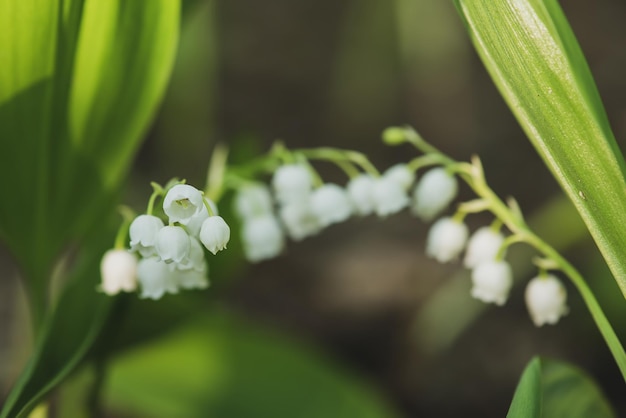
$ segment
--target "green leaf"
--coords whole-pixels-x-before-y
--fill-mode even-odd
[[[156,341],[136,347],[119,356],[111,365],[105,390],[105,404],[113,410],[124,411],[134,416],[204,418],[208,417],[267,418],[303,418],[332,417],[389,418],[397,416],[372,388],[305,345],[296,343],[222,310],[213,309],[196,316],[193,321]]]
[[[0,138],[5,148],[0,155],[0,176],[5,179],[3,191],[5,198],[0,206],[0,234],[20,264],[36,295],[43,293],[54,261],[70,240],[84,237],[101,224],[100,220],[115,204],[121,181],[162,97],[173,63],[177,44],[180,7],[180,0],[0,0],[0,93]]]
[[[566,363],[543,359],[536,357],[527,366],[520,380],[507,416],[509,418],[585,418],[589,417],[600,418],[612,418],[616,416],[606,399],[595,383],[582,371]]]
[[[83,257],[58,302],[56,308],[48,317],[36,345],[34,353],[9,394],[0,413],[0,418],[16,418],[27,417],[32,409],[58,384],[71,373],[87,353],[101,330],[111,306],[113,299],[95,290],[99,279],[99,262],[103,246],[90,250],[89,257]]]
[[[622,230],[626,222],[626,196],[625,163],[617,145],[587,63],[564,14],[555,0],[454,0],[464,19],[475,47],[496,85],[529,138],[577,209],[590,231],[625,296],[626,290],[626,237]]]

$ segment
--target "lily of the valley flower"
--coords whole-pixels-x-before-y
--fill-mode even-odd
[[[487,303],[494,303],[500,306],[504,305],[507,299],[513,283],[512,269],[507,261],[491,261],[483,262],[477,265],[472,271],[471,277],[473,285],[471,295],[475,298]]]
[[[221,216],[211,216],[206,219],[202,225],[199,238],[203,245],[214,255],[218,252],[226,248],[226,246],[230,239],[230,228]]]
[[[349,199],[343,188],[335,184],[328,183],[314,190],[310,197],[310,201],[311,209],[319,221],[320,225],[323,227],[346,220],[352,214],[352,207]]]
[[[376,179],[372,191],[372,199],[376,214],[380,217],[385,217],[398,212],[406,207],[409,203],[409,199],[403,186],[398,182],[386,177],[383,177]]]
[[[101,290],[109,296],[115,295],[122,291],[129,292],[136,290],[137,286],[137,258],[126,250],[122,249],[113,249],[106,252],[102,259],[100,268],[102,277]]]
[[[427,222],[432,220],[444,210],[456,196],[458,192],[458,185],[455,177],[447,172],[444,168],[438,167],[430,170],[424,174],[416,186],[413,197],[412,206],[412,212],[421,219]]]
[[[467,247],[467,249],[464,260],[464,265],[468,268],[473,268],[481,263],[494,260],[504,241],[504,236],[499,232],[494,230],[490,227],[481,227],[470,238]]]
[[[456,259],[463,250],[466,244],[468,237],[468,228],[464,223],[448,217],[444,217],[435,222],[428,233],[427,242],[426,253],[429,257],[433,258],[442,263],[446,263]]]
[[[312,188],[313,182],[312,176],[308,168],[301,164],[289,164],[279,167],[275,172],[272,179],[272,185],[279,203],[285,204],[300,200],[309,194]]]
[[[530,280],[526,288],[525,295],[526,304],[531,318],[536,326],[541,326],[545,324],[554,324],[569,311],[566,304],[567,294],[565,288],[558,278],[553,275],[545,274],[534,278]]]
[[[399,163],[389,168],[383,173],[383,177],[390,180],[395,182],[402,186],[405,191],[409,190],[415,179],[415,175],[409,168],[407,164]]]
[[[289,203],[281,207],[279,211],[279,215],[282,222],[285,227],[290,238],[296,241],[299,241],[305,238],[316,234],[321,231],[322,227],[318,218],[311,208],[310,199],[308,196],[301,200]]]
[[[190,239],[184,228],[177,226],[166,226],[158,232],[156,239],[156,251],[161,260],[167,263],[179,263],[185,259],[188,255],[190,250]]]
[[[163,209],[165,213],[169,218],[170,222],[178,222],[184,225],[189,223],[193,216],[201,212],[204,207],[203,197],[201,192],[194,187],[186,184],[177,184],[168,191],[163,201]]]
[[[243,223],[241,231],[244,251],[247,259],[252,262],[257,262],[266,259],[272,258],[280,254],[284,246],[284,236],[278,221],[273,215],[265,215],[267,216],[257,217],[247,220]]]
[[[254,183],[256,184],[247,185],[238,190],[234,200],[234,208],[238,216],[243,219],[265,215],[273,211],[273,203],[270,191],[268,187],[261,183]]]
[[[351,179],[348,183],[346,188],[348,196],[351,201],[355,213],[361,216],[370,215],[374,210],[374,202],[372,196],[374,185],[376,180],[369,174],[361,174]]]
[[[134,219],[129,228],[130,242],[131,250],[139,252],[144,257],[148,257],[156,255],[155,243],[157,234],[164,226],[163,221],[158,217],[150,215],[140,215]]]
[[[174,294],[178,292],[176,272],[169,265],[155,257],[145,258],[139,261],[137,271],[137,276],[141,286],[140,298],[148,298],[156,300],[161,298],[166,293],[170,293]]]

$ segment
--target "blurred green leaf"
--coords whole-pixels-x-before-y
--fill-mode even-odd
[[[70,373],[84,357],[100,332],[112,303],[113,299],[96,291],[96,286],[99,281],[99,261],[104,247],[100,246],[89,252],[90,256],[84,257],[76,268],[74,275],[59,299],[56,308],[48,317],[36,345],[35,351],[6,400],[0,413],[0,418],[15,418],[28,417],[30,412],[47,394],[52,389]]]
[[[625,163],[616,143],[587,63],[566,18],[556,0],[455,0],[458,8],[464,18],[475,47],[498,88],[533,144],[578,210],[600,249],[622,291],[626,296],[626,235],[622,232],[626,221],[626,196]]]
[[[371,418],[396,416],[372,389],[305,346],[288,341],[280,336],[254,326],[226,312],[213,310],[158,341],[134,349],[122,355],[112,365],[106,390],[106,404],[116,410],[129,412],[138,416],[163,417],[188,417],[286,418],[349,417]]]
[[[615,417],[614,412],[602,393],[593,381],[582,371],[568,364],[536,357],[527,366],[520,380],[507,416],[509,418],[575,418],[579,417],[610,418]]]

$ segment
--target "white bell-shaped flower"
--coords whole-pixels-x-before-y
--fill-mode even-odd
[[[415,179],[415,175],[413,171],[409,169],[408,164],[400,163],[389,168],[383,173],[383,177],[387,179],[391,180],[401,185],[404,191],[408,191],[413,183]]]
[[[190,236],[190,246],[188,255],[181,262],[176,264],[175,267],[179,270],[191,270],[202,271],[205,267],[206,263],[205,258],[205,254],[202,245],[198,239],[194,237]]]
[[[250,218],[243,223],[241,232],[244,251],[247,259],[252,262],[256,262],[275,257],[280,254],[284,247],[284,237],[283,232],[277,219],[272,215]]]
[[[160,299],[166,293],[177,293],[178,291],[176,272],[171,269],[169,265],[155,257],[141,259],[138,264],[137,276],[142,289],[140,298]]]
[[[305,199],[289,203],[281,207],[279,211],[279,215],[282,222],[285,227],[290,238],[296,241],[299,241],[309,236],[317,234],[322,228],[321,224],[316,214],[312,211],[312,207],[308,196]]]
[[[361,174],[351,179],[347,185],[347,192],[352,204],[355,213],[362,216],[370,215],[374,210],[373,189],[376,181],[370,174]]]
[[[499,232],[490,227],[482,227],[477,230],[469,239],[464,260],[465,267],[469,268],[473,268],[481,263],[494,260],[504,241],[504,236]]]
[[[188,255],[190,250],[190,239],[186,231],[182,227],[176,226],[166,226],[158,232],[156,239],[156,247],[157,253],[161,260],[167,263],[179,263],[185,259]]]
[[[446,263],[456,259],[463,250],[466,244],[468,237],[468,229],[465,224],[449,217],[444,217],[435,222],[429,231],[427,239],[426,253],[429,257],[433,258],[442,263]]]
[[[257,216],[267,215],[273,211],[273,202],[269,188],[265,185],[261,183],[254,183],[240,188],[234,198],[234,210],[241,219],[245,219]]]
[[[531,318],[536,326],[541,326],[545,324],[554,324],[569,311],[566,303],[567,295],[565,287],[558,278],[553,275],[545,275],[536,277],[529,281],[525,293],[525,300]]]
[[[102,259],[100,267],[102,281],[100,287],[103,292],[110,296],[115,295],[122,291],[129,292],[136,290],[137,286],[137,260],[136,256],[123,249],[111,249],[105,253]]]
[[[396,181],[385,177],[376,179],[372,190],[372,198],[376,214],[380,217],[385,217],[398,212],[406,207],[409,203],[409,199],[405,190],[401,184]]]
[[[487,260],[477,264],[472,271],[471,276],[473,286],[470,294],[475,298],[487,303],[494,303],[500,306],[504,305],[507,299],[513,284],[513,277],[512,270],[508,262],[504,261]]]
[[[427,222],[432,220],[444,210],[452,201],[457,196],[458,190],[458,184],[455,176],[449,173],[443,167],[439,167],[428,170],[422,177],[415,188],[412,203],[412,212],[421,219]]]
[[[278,203],[285,204],[300,200],[308,195],[312,189],[313,179],[309,170],[305,165],[299,164],[290,164],[279,167],[275,172],[272,179],[272,184]]]
[[[131,222],[129,230],[131,250],[139,252],[144,257],[149,257],[157,254],[155,247],[157,233],[164,227],[163,221],[158,217],[150,215],[140,215]]]
[[[335,223],[341,222],[349,218],[352,213],[352,206],[347,194],[343,188],[335,184],[327,183],[316,189],[312,193],[310,197],[310,203],[312,211],[319,221],[322,228]]]
[[[186,225],[189,223],[193,216],[201,212],[204,206],[203,197],[202,193],[194,187],[186,184],[177,184],[168,191],[163,201],[163,210],[168,217],[171,223],[176,222]]]
[[[200,240],[205,247],[214,255],[218,252],[226,248],[230,238],[230,228],[221,216],[211,216],[206,219],[202,225],[200,233]]]
[[[198,238],[199,236],[201,227],[204,221],[209,217],[209,213],[206,207],[207,206],[203,206],[201,211],[193,216],[186,225],[186,228],[190,235]],[[211,209],[213,215],[219,215],[218,207],[211,199],[204,197],[205,200],[208,204]]]
[[[208,273],[208,265],[203,257],[201,264],[196,265],[197,268],[185,270],[179,270],[175,272],[178,286],[184,289],[204,289],[209,286]]]

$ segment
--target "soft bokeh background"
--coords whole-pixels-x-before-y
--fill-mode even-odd
[[[104,400],[109,416],[324,417],[345,416],[452,417],[463,416],[504,417],[521,371],[534,354],[571,361],[596,378],[619,412],[626,413],[623,381],[578,295],[568,283],[571,313],[556,326],[534,328],[523,304],[523,285],[534,273],[528,250],[516,248],[510,252],[519,280],[505,308],[486,306],[469,297],[469,275],[459,264],[441,265],[423,256],[427,226],[406,212],[383,221],[373,218],[353,219],[300,243],[291,243],[281,258],[253,265],[243,262],[233,219],[234,235],[228,252],[217,255],[211,265],[211,289],[168,297],[156,303],[123,298],[113,325],[119,329],[118,341],[110,342],[118,350],[104,385]],[[380,141],[380,132],[389,125],[410,123],[428,140],[459,160],[480,154],[492,187],[502,195],[513,195],[540,232],[563,251],[588,278],[622,339],[626,339],[625,302],[577,217],[524,136],[475,55],[451,1],[429,0],[295,2],[286,0],[198,0],[186,2],[179,56],[165,102],[138,156],[124,200],[141,211],[150,193],[149,181],[165,182],[176,175],[197,186],[203,185],[211,150],[218,141],[229,145],[234,159],[266,150],[279,137],[290,147],[331,146],[363,150],[380,169],[415,156],[410,148],[386,148]],[[621,0],[598,0],[594,2],[563,1],[563,7],[586,54],[621,148],[626,144],[626,81],[623,76],[626,65],[626,4]],[[25,357],[20,348],[28,338],[22,327],[17,281],[4,281],[2,291],[1,374],[5,388]],[[77,374],[56,397],[61,400],[80,399],[82,383],[93,378],[89,369]],[[318,168],[327,180],[346,182],[337,168],[322,164]],[[479,214],[468,219],[472,230],[492,220]],[[14,275],[8,259],[1,260],[7,275]],[[227,198],[219,206],[226,217],[230,212]],[[67,416],[79,416],[81,411],[60,410]],[[461,198],[472,198],[463,188]]]

